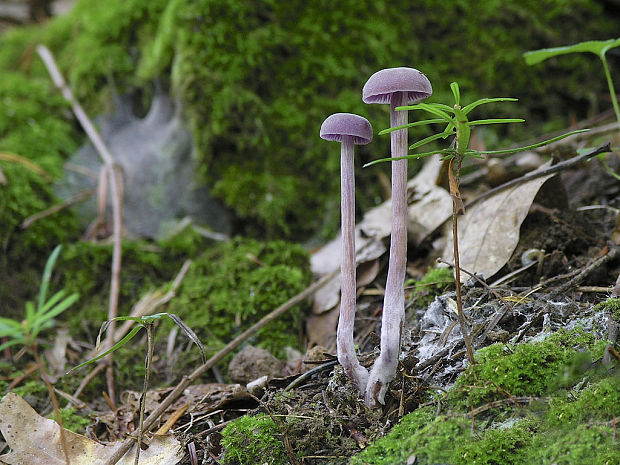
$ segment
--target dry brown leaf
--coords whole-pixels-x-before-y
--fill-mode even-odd
[[[408,242],[417,245],[421,243],[426,237],[430,233],[442,224],[452,214],[452,207],[450,194],[444,188],[437,186],[436,182],[440,175],[442,163],[437,156],[429,159],[420,172],[406,184],[410,196],[408,203]],[[363,219],[358,226],[365,236],[381,239],[388,237],[391,232],[391,199],[366,212]]]
[[[505,265],[510,258],[519,241],[519,230],[539,189],[554,174],[551,174],[500,191],[488,199],[469,208],[464,215],[459,217],[458,224],[460,263],[461,267],[469,272],[481,274],[487,278],[491,277]],[[448,239],[442,257],[449,262],[453,262],[453,240],[449,232]],[[462,281],[467,280],[467,275],[461,273]],[[540,169],[545,169],[549,165],[543,165]]]
[[[39,416],[33,408],[17,394],[9,393],[0,401],[0,430],[11,449],[10,453],[0,456],[0,464],[13,465],[35,464],[56,465],[65,465],[65,457],[60,440],[60,427],[55,421]],[[100,444],[88,438],[65,429],[64,432],[69,450],[71,465],[99,465],[105,463],[113,451],[113,447]],[[172,436],[154,436],[150,442],[148,449],[141,451],[139,463],[143,465],[173,465],[182,459],[183,455],[180,442]],[[121,465],[130,465],[134,463],[135,450],[131,450],[117,463]]]
[[[319,315],[312,315],[306,319],[306,332],[308,339],[308,345],[319,345],[330,349],[335,348],[336,336],[336,332],[339,315],[339,308],[337,307],[328,312],[325,312]]]

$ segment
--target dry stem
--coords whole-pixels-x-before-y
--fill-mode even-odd
[[[115,168],[114,158],[79,102],[76,100],[56,64],[52,54],[46,46],[38,45],[37,51],[44,63],[54,83],[67,101],[71,104],[73,111],[81,125],[101,157],[109,174],[112,203],[113,225],[113,255],[112,260],[110,294],[108,313],[108,319],[111,320],[117,316],[118,310],[118,302],[120,290],[120,275],[122,255],[122,188],[120,184],[120,176]],[[108,389],[110,397],[114,403],[113,371],[111,361],[112,353],[109,357],[108,382]],[[113,346],[114,324],[112,320],[106,341],[106,347]]]

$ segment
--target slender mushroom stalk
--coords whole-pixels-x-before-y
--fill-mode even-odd
[[[378,403],[383,404],[388,385],[396,372],[400,350],[402,326],[404,318],[404,285],[407,257],[407,160],[392,161],[392,225],[388,273],[385,291],[381,331],[381,351],[370,372],[365,395],[366,405],[374,406]],[[424,74],[413,68],[400,67],[381,70],[372,75],[364,86],[362,100],[366,103],[390,103],[390,127],[406,125],[408,121],[408,111],[396,111],[396,107],[417,102],[433,94],[431,84]],[[407,129],[391,132],[391,157],[401,157],[407,155]]]
[[[363,117],[347,113],[339,113],[329,116],[323,123],[320,130],[320,137],[327,140],[341,142],[341,218],[342,226],[341,291],[340,312],[337,333],[337,347],[338,359],[346,374],[357,386],[361,393],[365,392],[368,375],[368,371],[360,364],[355,352],[354,339],[354,326],[356,307],[356,275],[355,252],[355,189],[354,166],[354,144],[360,145],[367,144],[372,140],[373,133],[370,123]]]

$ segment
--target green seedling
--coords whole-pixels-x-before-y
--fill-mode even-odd
[[[4,317],[0,317],[0,338],[7,338],[6,342],[0,344],[0,350],[20,344],[30,348],[36,344],[37,337],[40,332],[53,326],[53,319],[66,310],[77,301],[79,296],[76,292],[68,296],[66,290],[61,290],[48,299],[47,298],[52,271],[61,250],[61,246],[57,246],[47,260],[36,305],[32,301],[26,302],[24,320],[18,321]]]
[[[68,295],[65,290],[61,290],[48,299],[48,293],[52,272],[61,250],[60,244],[53,251],[47,261],[44,270],[36,306],[32,301],[26,302],[24,319],[20,322],[9,318],[0,317],[0,340],[7,340],[0,345],[0,350],[16,345],[23,345],[25,350],[29,350],[32,354],[46,386],[51,399],[56,417],[60,426],[60,437],[66,463],[69,464],[68,448],[64,432],[59,406],[55,393],[38,352],[37,345],[37,337],[41,331],[52,327],[54,323],[53,319],[62,313],[75,303],[80,296],[76,293]]]
[[[123,316],[114,318],[103,323],[97,337],[96,348],[100,349],[102,334],[109,328],[111,321],[134,321],[137,325],[132,328],[129,332],[110,348],[98,355],[71,369],[69,373],[96,362],[119,349],[129,342],[143,327],[146,331],[147,339],[147,347],[145,359],[145,374],[144,381],[139,403],[139,424],[138,428],[136,453],[134,463],[138,465],[142,441],[146,394],[150,381],[150,373],[153,354],[153,327],[155,322],[167,316],[188,336],[191,341],[199,347],[202,356],[203,364],[206,362],[206,356],[204,348],[198,337],[193,330],[182,321],[177,315],[170,313],[159,313],[140,317]]]
[[[452,222],[453,228],[454,262],[457,302],[457,313],[466,348],[469,363],[474,364],[474,356],[470,338],[466,326],[462,308],[461,287],[458,244],[458,215],[464,213],[464,208],[460,193],[459,185],[461,168],[463,159],[470,157],[481,158],[486,154],[496,155],[524,151],[539,147],[587,130],[579,130],[570,132],[557,137],[523,147],[489,151],[474,150],[469,148],[472,126],[520,122],[524,119],[513,118],[487,119],[470,121],[468,117],[469,113],[480,105],[499,102],[516,102],[516,98],[486,98],[480,99],[465,106],[461,106],[461,96],[458,84],[454,81],[450,86],[454,99],[454,106],[438,103],[422,103],[406,106],[396,107],[397,111],[421,110],[431,114],[436,118],[411,123],[383,130],[380,135],[407,128],[438,123],[447,123],[445,129],[441,132],[425,138],[411,145],[408,150],[414,150],[436,140],[443,139],[453,136],[452,144],[447,148],[421,153],[410,154],[400,157],[379,159],[364,165],[369,166],[382,162],[404,159],[413,159],[438,154],[444,155],[442,160],[449,160],[449,182],[450,194],[453,200],[453,211]]]
[[[525,60],[528,65],[533,65],[541,62],[556,56],[577,53],[591,53],[597,55],[602,63],[612,104],[620,131],[620,109],[612,78],[606,57],[606,52],[613,48],[620,47],[620,38],[603,41],[596,40],[578,43],[573,45],[525,52],[523,55]],[[620,181],[620,175],[616,173],[609,167],[604,158],[606,154],[601,154],[597,156],[609,174]]]
[[[603,41],[597,40],[578,43],[573,45],[529,51],[523,54],[525,60],[528,65],[533,65],[541,62],[556,56],[577,53],[591,53],[597,55],[602,63],[612,103],[617,120],[620,125],[620,109],[606,57],[606,52],[613,48],[620,47],[620,38]]]

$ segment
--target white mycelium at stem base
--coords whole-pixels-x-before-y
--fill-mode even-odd
[[[392,161],[392,226],[388,272],[383,309],[381,333],[381,351],[370,372],[365,394],[366,405],[374,406],[378,403],[383,404],[388,385],[395,375],[399,358],[402,326],[404,317],[404,285],[407,256],[407,160]],[[363,88],[363,102],[368,103],[390,103],[390,118],[391,128],[407,124],[408,115],[406,111],[395,111],[396,107],[409,104],[432,95],[432,87],[426,76],[417,70],[403,67],[380,70],[371,76]],[[407,129],[391,132],[391,157],[399,157],[407,155]]]
[[[368,375],[368,371],[360,364],[355,352],[354,337],[354,327],[356,307],[356,274],[355,251],[355,188],[354,165],[354,144],[368,144],[372,139],[372,128],[369,122],[364,118],[356,115],[345,113],[338,113],[327,118],[321,127],[320,136],[327,140],[333,140],[341,142],[341,233],[342,246],[341,267],[341,292],[340,313],[337,332],[337,347],[338,359],[346,374],[358,387],[361,393],[365,391]]]

